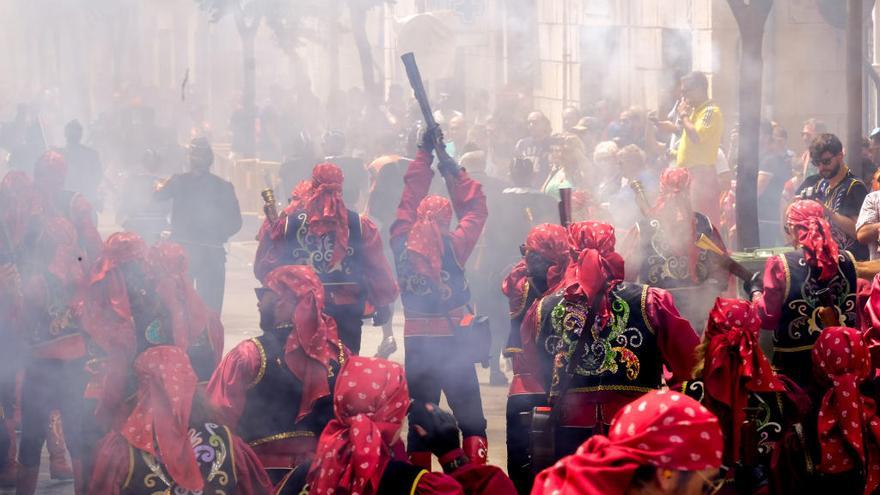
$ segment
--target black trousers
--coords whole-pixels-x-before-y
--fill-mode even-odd
[[[222,309],[225,286],[225,271],[226,255],[225,248],[221,245],[196,244],[177,241],[186,249],[189,260],[189,271],[198,294],[209,307],[220,313]]]
[[[78,459],[81,454],[81,437],[82,413],[84,401],[83,397],[86,381],[86,373],[84,367],[84,360],[65,361],[54,359],[32,359],[25,368],[22,390],[22,408],[21,437],[18,459],[21,464],[27,467],[39,466],[41,453],[46,437],[50,412],[55,409],[59,409],[64,426],[64,436],[71,458]]]
[[[528,495],[531,491],[533,479],[531,466],[530,445],[530,432],[531,426],[530,421],[532,408],[546,404],[546,394],[519,394],[508,397],[506,412],[507,469],[508,475],[513,482],[519,494]]]
[[[329,304],[325,306],[325,312],[334,319],[337,325],[338,334],[341,341],[353,354],[359,355],[361,344],[363,320],[362,321],[363,307],[360,305],[335,305]]]
[[[405,342],[405,371],[411,399],[424,402],[439,403],[441,392],[445,395],[464,437],[475,436],[485,437],[487,423],[483,413],[480,391],[474,363],[463,357],[454,337],[406,337]],[[408,436],[408,452],[428,451],[420,437],[411,425]]]

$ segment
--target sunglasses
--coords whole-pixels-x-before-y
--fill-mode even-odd
[[[823,159],[815,159],[813,160],[813,164],[817,166],[823,165],[827,166],[831,163],[833,159],[837,157],[837,155],[836,155]]]

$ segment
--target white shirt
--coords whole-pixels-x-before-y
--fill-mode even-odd
[[[880,191],[873,191],[866,196],[857,219],[855,227],[857,231],[864,225],[880,222]],[[868,243],[870,260],[880,259],[880,252],[878,252],[878,239],[874,238]]]

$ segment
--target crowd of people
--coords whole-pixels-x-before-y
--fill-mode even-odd
[[[727,255],[736,235],[734,186],[738,159],[736,134],[723,151],[723,115],[710,96],[706,75],[691,72],[681,80],[681,98],[666,118],[632,107],[614,116],[607,101],[586,112],[566,108],[558,134],[542,112],[524,110],[520,127],[510,111],[470,116],[440,106],[440,126],[414,131],[413,106],[393,90],[383,110],[390,137],[368,165],[363,159],[363,133],[350,143],[351,129],[324,132],[321,159],[304,131],[274,151],[285,155],[278,187],[264,193],[265,208],[253,265],[261,335],[240,342],[224,354],[223,301],[227,241],[244,227],[233,185],[211,172],[215,152],[207,136],[194,137],[187,148],[189,168],[166,179],[156,151],[145,146],[141,170],[127,173],[118,231],[103,238],[97,227],[104,180],[99,153],[83,144],[83,126],[74,120],[65,127],[66,146],[52,150],[29,141],[25,114],[0,189],[0,318],[2,322],[0,482],[25,495],[36,493],[43,445],[48,445],[52,478],[71,478],[76,494],[231,493],[258,494],[526,494],[876,493],[880,486],[880,388],[876,385],[880,324],[880,274],[864,261],[877,259],[880,194],[849,170],[841,141],[814,118],[803,124],[804,154],[788,150],[786,129],[772,122],[761,123],[758,219],[762,246],[779,247],[753,275]],[[492,465],[477,365],[490,368],[490,384],[507,386],[505,470]],[[880,144],[880,128],[867,138],[859,169],[872,175]],[[383,330],[375,358],[361,347],[365,319]],[[398,349],[391,322],[402,307],[403,365],[386,359]]]

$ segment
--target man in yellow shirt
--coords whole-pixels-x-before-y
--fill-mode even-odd
[[[676,163],[678,167],[687,167],[691,175],[690,197],[693,209],[709,217],[716,226],[720,218],[720,208],[719,201],[721,193],[716,170],[716,162],[723,132],[723,118],[720,109],[708,96],[708,80],[702,72],[692,72],[681,79],[682,100],[677,107],[682,135],[677,151]]]

